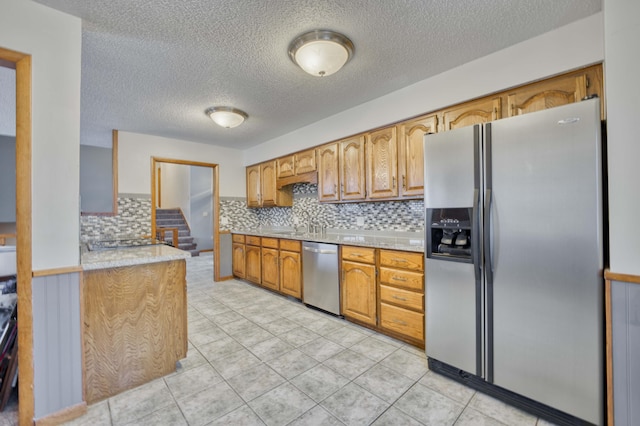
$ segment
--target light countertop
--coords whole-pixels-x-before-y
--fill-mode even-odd
[[[232,233],[237,234],[296,240],[368,247],[417,252],[424,252],[424,234],[420,232],[382,231],[350,230],[342,230],[330,229],[324,234],[314,234],[303,232],[296,232],[292,229],[284,228],[254,228],[252,229],[238,229],[232,230]]]
[[[95,251],[86,251],[81,254],[81,265],[84,271],[91,270],[121,267],[183,259],[191,257],[191,253],[163,244]]]

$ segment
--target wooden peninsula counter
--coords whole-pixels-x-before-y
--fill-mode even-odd
[[[81,261],[83,270],[82,299],[85,401],[91,404],[175,371],[177,362],[187,356],[187,343],[186,257],[190,257],[190,253],[160,244],[140,247],[84,252]]]

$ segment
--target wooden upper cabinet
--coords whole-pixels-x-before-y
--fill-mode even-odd
[[[276,188],[276,160],[261,164],[261,173],[262,185],[261,196],[262,206],[275,206],[277,193]]]
[[[320,202],[339,201],[339,152],[338,143],[331,143],[317,148],[318,174],[318,197]]]
[[[340,200],[364,200],[366,195],[365,186],[365,160],[364,156],[365,148],[365,139],[364,135],[358,135],[351,138],[343,140],[339,142],[340,150],[340,159],[339,157],[340,173],[339,180],[341,185],[340,190]]]
[[[399,195],[405,197],[411,197],[422,196],[424,193],[424,154],[423,143],[425,134],[437,132],[437,115],[433,114],[425,117],[421,117],[402,123],[398,127],[399,149],[399,157],[398,171],[400,183],[399,190]]]
[[[502,118],[502,101],[501,97],[487,97],[460,105],[442,112],[442,125],[441,130],[445,131],[477,124],[482,124]]]
[[[398,196],[398,160],[397,137],[396,125],[372,132],[367,135],[366,153],[367,157],[366,161],[367,193],[368,198],[372,199],[383,198],[392,198]]]
[[[246,168],[247,199],[247,207],[261,207],[261,169],[260,165],[255,165]]]
[[[276,159],[277,165],[277,179],[294,176],[295,172],[294,165],[295,164],[294,159],[294,155],[290,155],[288,156]]]
[[[312,172],[317,170],[316,159],[316,149],[312,149],[306,151],[295,154],[295,174],[298,175],[305,173]]]
[[[592,95],[602,96],[602,78],[601,67],[597,66],[576,72],[521,87],[509,92],[507,98],[508,116],[514,116],[533,112],[580,101],[587,96]]]
[[[260,191],[259,204],[255,206],[250,205],[250,207],[292,206],[293,201],[292,192],[292,187],[277,189],[277,160],[272,160],[253,167],[259,167],[260,171]]]

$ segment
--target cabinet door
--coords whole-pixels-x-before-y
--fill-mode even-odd
[[[297,175],[305,173],[312,172],[317,170],[316,161],[316,149],[310,150],[295,154],[295,174]]]
[[[260,165],[255,165],[246,168],[247,199],[247,207],[261,207],[261,181],[260,177],[261,177]]]
[[[280,291],[285,294],[292,296],[299,299],[301,298],[302,285],[301,266],[301,257],[300,253],[285,251],[280,251]]]
[[[489,97],[466,103],[452,109],[443,111],[443,126],[442,130],[446,131],[462,127],[470,126],[476,124],[480,124],[496,120],[502,118],[502,101],[500,97],[491,98]]]
[[[375,265],[370,265],[347,261],[342,261],[342,305],[343,315],[371,325],[376,325],[376,296],[375,273]]]
[[[261,164],[261,203],[263,207],[273,206],[277,205],[276,174],[276,160]]]
[[[399,150],[399,157],[398,155],[400,185],[399,190],[400,196],[407,197],[423,196],[424,192],[424,152],[423,147],[424,135],[428,133],[435,133],[437,130],[437,115],[431,115],[430,116],[422,117],[403,123],[398,126]]]
[[[365,160],[364,156],[365,144],[365,138],[363,134],[340,142],[340,157],[339,161],[340,167],[340,178],[341,190],[340,198],[343,200],[364,200],[366,195],[365,186]]]
[[[277,249],[268,248],[262,247],[262,280],[261,284],[265,287],[277,291],[279,290],[279,253]]]
[[[238,243],[232,243],[232,254],[233,276],[240,278],[245,278],[245,245]]]
[[[294,170],[294,155],[288,155],[290,156],[283,157],[276,160],[277,164],[277,177],[278,179],[287,177],[294,176],[295,171]]]
[[[257,284],[260,284],[261,280],[261,251],[260,247],[247,245],[245,251],[246,249],[245,264],[245,278],[248,280]]]
[[[394,126],[375,131],[367,135],[366,153],[367,157],[366,164],[367,196],[370,199],[398,197],[398,191],[397,178],[398,174],[397,161],[397,140],[396,127]]]
[[[339,166],[338,143],[333,143],[317,148],[318,168],[318,196],[320,202],[339,201],[339,172],[338,174]]]
[[[514,116],[528,113],[563,105],[580,101],[586,96],[590,94],[596,94],[600,95],[597,85],[600,80],[594,70],[588,69],[580,72],[562,76],[535,83],[516,89],[508,94],[507,100],[508,108],[508,116]]]

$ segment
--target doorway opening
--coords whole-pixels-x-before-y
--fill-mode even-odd
[[[200,238],[202,251],[213,251],[213,266],[214,281],[221,281],[229,278],[220,274],[220,241],[219,218],[219,189],[218,164],[163,158],[151,157],[151,234],[155,237],[158,233],[156,221],[158,209],[166,207],[180,207],[183,213],[187,210],[186,216],[192,217],[192,230],[197,225],[200,236],[203,232],[212,236],[212,244],[205,238]],[[161,188],[166,188],[170,185],[175,186],[181,184],[175,180],[188,180],[191,178],[200,183],[194,185],[194,192],[183,187],[182,195],[179,190],[169,192]],[[210,196],[206,183],[202,185],[204,175],[197,168],[208,168],[211,172],[211,187]],[[187,174],[181,173],[171,177],[170,172],[176,169],[165,167],[169,165],[191,166]],[[212,209],[211,214],[207,213],[206,207],[211,201]],[[178,247],[178,239],[174,237],[174,245]],[[182,200],[178,199],[182,196]]]

